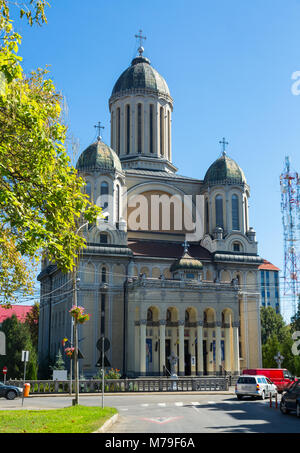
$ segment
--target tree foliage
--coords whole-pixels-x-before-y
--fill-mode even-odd
[[[22,350],[29,350],[29,361],[26,366],[26,379],[34,380],[37,379],[37,370],[38,368],[36,351],[31,340],[30,330],[26,324],[19,321],[14,314],[10,318],[6,318],[2,323],[1,330],[5,333],[6,339],[6,356],[0,356],[0,369],[2,369],[4,365],[8,367],[7,378],[10,379],[22,379],[24,372],[24,362],[22,362]]]
[[[91,203],[84,193],[84,180],[78,176],[77,171],[71,165],[65,148],[66,128],[61,122],[62,98],[49,78],[47,69],[38,69],[27,76],[23,74],[21,59],[17,52],[22,38],[13,31],[8,0],[0,0],[0,31],[3,36],[3,42],[0,47],[0,73],[2,77],[0,88],[0,260],[0,297],[9,304],[17,289],[26,293],[32,291],[32,283],[26,270],[25,257],[36,262],[39,258],[42,249],[50,261],[55,262],[60,269],[66,272],[72,270],[79,250],[85,245],[84,238],[77,233],[80,222],[94,222],[100,213],[100,209]],[[30,24],[36,23],[40,24],[46,21],[44,9],[48,3],[43,0],[28,0],[23,2],[20,11],[21,17],[25,16]]]

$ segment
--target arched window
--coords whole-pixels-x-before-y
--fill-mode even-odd
[[[119,223],[120,219],[120,188],[118,184],[116,187],[116,222]]]
[[[170,162],[171,158],[171,123],[170,112],[168,109],[168,125],[167,123],[168,131],[168,159]]]
[[[104,267],[102,267],[101,274],[101,282],[104,283],[106,282],[107,276],[106,268]]]
[[[170,309],[167,309],[166,316],[166,320],[167,322],[171,322],[172,317],[172,313]]]
[[[115,116],[113,111],[111,114],[111,146],[114,150],[115,149],[114,144],[114,118]]]
[[[120,121],[121,121],[120,114],[120,108],[117,108],[116,123],[116,136],[117,134],[116,141],[116,146],[117,154],[120,155],[120,126],[121,128]]]
[[[206,199],[205,202],[205,232],[208,233],[209,233],[209,206],[208,199]]]
[[[151,321],[149,322],[153,321],[153,313],[151,309],[148,309],[147,312],[147,321]]]
[[[104,180],[101,184],[100,191],[100,195],[107,195],[109,192],[109,187],[107,182],[105,181]]]
[[[138,105],[137,118],[137,147],[138,153],[142,153],[142,104],[139,103]]]
[[[150,153],[153,153],[153,117],[153,111],[154,107],[153,104],[150,104],[149,109],[149,143]]]
[[[164,110],[162,106],[160,109],[160,155],[163,156],[164,154]]]
[[[224,228],[223,217],[223,200],[222,196],[218,195],[217,195],[215,199],[215,205],[216,223],[216,227],[220,227]]]
[[[108,244],[108,235],[105,233],[100,233],[100,244]]]
[[[92,190],[91,183],[87,181],[86,184],[85,188],[85,192],[88,196],[90,201],[91,201],[92,195]]]
[[[130,152],[130,105],[126,105],[126,154],[129,154]]]
[[[233,251],[238,252],[239,252],[243,251],[243,247],[241,243],[239,242],[234,242],[233,245]]]
[[[232,196],[232,229],[235,230],[239,230],[240,226],[239,228],[239,199],[237,195],[235,194],[233,195]]]

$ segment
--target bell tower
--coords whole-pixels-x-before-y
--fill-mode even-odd
[[[141,41],[138,49],[138,55],[132,61],[130,66],[121,74],[114,87],[109,102],[111,117],[111,146],[120,158],[123,168],[155,169],[173,172],[178,170],[172,163],[172,144],[171,131],[173,103],[166,81],[150,64],[150,60],[143,55],[144,51],[142,40],[146,39],[140,30],[139,35],[134,35]]]

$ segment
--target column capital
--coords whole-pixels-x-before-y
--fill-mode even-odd
[[[232,323],[232,327],[240,327],[240,322],[238,321],[233,321]]]
[[[184,320],[179,320],[178,322],[178,326],[184,326],[185,322]]]
[[[215,324],[216,327],[221,327],[222,324],[221,321],[216,321]]]
[[[166,324],[166,320],[159,320],[159,325],[161,326],[165,326]]]
[[[146,325],[147,323],[147,319],[141,319],[140,321],[140,325]]]
[[[196,323],[197,328],[199,326],[203,327],[203,320],[198,320]]]

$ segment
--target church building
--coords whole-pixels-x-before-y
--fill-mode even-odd
[[[86,182],[86,192],[92,201],[103,208],[103,217],[95,224],[82,225],[81,231],[88,244],[81,252],[78,268],[78,302],[90,316],[90,320],[79,327],[80,373],[89,378],[97,374],[99,363],[98,340],[104,335],[111,345],[106,352],[106,365],[121,370],[121,374],[128,377],[169,375],[171,353],[178,357],[176,372],[180,376],[239,374],[243,369],[261,367],[260,318],[260,277],[259,266],[264,262],[258,253],[255,230],[251,227],[248,205],[250,189],[243,171],[227,152],[227,142],[222,140],[222,151],[211,165],[198,179],[180,174],[172,160],[172,123],[173,101],[167,83],[143,54],[144,50],[140,45],[138,54],[114,84],[109,100],[111,145],[103,143],[101,136],[82,152],[77,162],[77,170]],[[64,338],[72,339],[71,317],[69,311],[73,303],[72,283],[69,275],[62,274],[55,265],[44,260],[39,278],[41,286],[39,337],[39,363],[55,356]],[[69,367],[69,358],[64,359]]]

